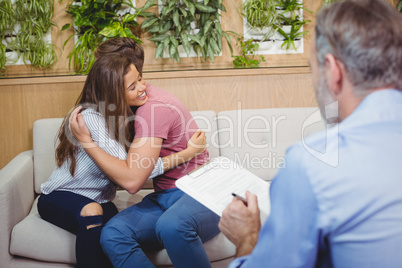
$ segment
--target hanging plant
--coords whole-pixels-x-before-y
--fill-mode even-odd
[[[188,57],[192,49],[199,58],[200,54],[206,62],[208,56],[214,63],[215,56],[222,52],[222,38],[225,37],[231,51],[230,38],[227,32],[222,30],[220,19],[220,11],[227,12],[221,0],[206,0],[202,1],[196,0],[161,0],[161,9],[158,15],[154,14],[149,16],[143,23],[141,27],[152,34],[152,38],[148,39],[154,42],[157,48],[155,54],[155,58],[163,57],[163,53],[166,49],[172,61],[180,62],[179,46],[182,46]],[[150,6],[156,1],[154,0],[148,0],[146,5]]]
[[[249,40],[244,40],[244,37],[238,37],[237,40],[237,45],[240,46],[241,50],[241,55],[233,56],[232,57],[234,58],[233,63],[235,67],[243,67],[247,68],[258,67],[261,62],[265,62],[265,57],[261,55],[256,55],[257,50],[258,52],[259,46],[258,42],[253,42],[255,41],[251,39]]]
[[[71,62],[74,61],[74,69],[79,73],[88,73],[95,60],[94,51],[98,45],[109,38],[118,37],[129,37],[140,43],[142,43],[136,31],[137,24],[136,19],[141,10],[135,8],[131,2],[123,2],[123,0],[81,0],[81,2],[70,2],[66,10],[67,13],[73,16],[74,24],[65,24],[62,28],[63,31],[73,26],[75,32],[65,41],[64,46],[74,36],[76,36],[76,41],[72,52],[68,55],[69,61],[69,69],[71,69]],[[130,13],[130,11],[126,11],[121,14],[122,10],[127,10],[129,7],[134,14]]]
[[[46,37],[49,33],[51,26],[56,25],[52,21],[54,5],[52,0],[17,0],[13,3],[9,0],[2,0],[0,3],[0,9],[1,13],[0,24],[1,42],[3,46],[0,50],[0,68],[5,70],[5,65],[7,61],[14,62],[10,59],[7,59],[6,52],[13,52],[18,56],[14,61],[21,57],[25,65],[32,65],[30,66],[48,69],[57,61],[57,56],[50,41],[45,41]]]
[[[276,26],[276,29],[280,35],[284,38],[282,45],[281,43],[281,48],[287,50],[291,49],[292,47],[295,51],[297,50],[297,46],[295,44],[295,40],[300,40],[303,36],[307,35],[308,31],[301,31],[301,27],[308,22],[310,22],[309,20],[305,21],[301,21],[297,15],[296,17],[293,21],[290,17],[285,23],[287,23],[286,25],[290,26],[290,30],[289,32],[285,32],[282,27]]]
[[[253,36],[254,39],[258,39],[262,41],[270,37],[273,33],[273,25],[275,25],[277,21],[277,13],[275,8],[275,4],[274,0],[247,0],[243,3],[242,10],[242,14],[247,22],[248,29],[248,33]]]
[[[313,12],[303,7],[303,1],[297,0],[279,0],[277,4],[277,8],[281,11],[281,15],[283,16],[287,16],[285,15],[286,13],[291,14],[286,17],[290,17],[293,21],[294,20],[297,18],[295,17],[301,14],[299,13],[301,9],[310,13],[312,13]]]

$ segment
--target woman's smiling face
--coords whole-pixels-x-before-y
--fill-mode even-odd
[[[134,65],[132,64],[128,73],[125,75],[124,80],[124,86],[126,90],[126,94],[127,102],[129,106],[141,106],[147,102],[148,98],[146,91],[146,84],[139,74],[139,73]]]

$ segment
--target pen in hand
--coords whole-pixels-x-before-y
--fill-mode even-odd
[[[248,204],[246,199],[245,198],[234,193],[232,193],[232,197],[233,196],[238,199],[242,201],[243,201],[243,202],[247,207],[247,203]]]

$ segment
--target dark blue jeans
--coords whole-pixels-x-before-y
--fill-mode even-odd
[[[76,235],[76,267],[89,268],[112,267],[106,255],[104,254],[100,245],[100,235],[104,224],[116,214],[118,213],[116,206],[111,202],[101,204],[103,211],[103,215],[95,216],[81,216],[81,211],[87,204],[96,202],[88,198],[71,192],[63,191],[56,191],[46,195],[42,194],[39,198],[38,203],[38,211],[41,217],[45,220]],[[100,225],[88,229],[89,225]]]
[[[202,243],[207,241],[219,233],[218,223],[219,217],[207,208],[177,188],[148,194],[141,202],[122,211],[108,222],[102,230],[101,239],[101,245],[108,256],[114,267],[138,267],[145,268],[154,266],[144,253],[144,251],[151,251],[165,248],[173,264],[177,268],[199,267],[204,268],[211,266]]]

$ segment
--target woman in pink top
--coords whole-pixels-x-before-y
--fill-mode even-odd
[[[115,267],[155,267],[143,252],[166,248],[174,267],[211,267],[210,263],[202,244],[215,236],[219,231],[218,227],[219,217],[214,213],[175,187],[175,181],[208,160],[208,151],[201,154],[189,162],[155,178],[153,182],[155,192],[148,195],[139,203],[124,210],[110,220],[103,229],[101,237],[101,246]],[[142,78],[143,51],[141,47],[130,38],[115,38],[105,42],[98,49],[96,53],[97,57],[113,52],[117,52],[133,59],[135,63],[125,78],[129,98],[136,107],[134,127],[134,139],[129,149],[126,161],[113,157],[94,144],[87,128],[77,108],[70,117],[70,126],[77,140],[83,144],[86,151],[107,175],[133,194],[140,190],[154,167],[159,156],[166,156],[185,149],[190,138],[198,128],[193,118],[183,103],[176,97],[170,93],[146,83]]]

